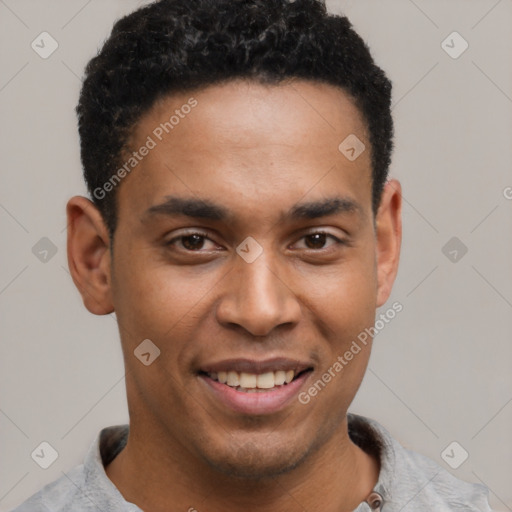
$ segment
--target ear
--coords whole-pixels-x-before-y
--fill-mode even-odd
[[[401,209],[402,205],[401,186],[397,180],[392,179],[385,184],[376,218],[376,235],[377,243],[376,247],[377,269],[378,288],[377,293],[377,307],[382,306],[387,300],[390,294],[398,269],[399,260],[402,235],[402,228]]]
[[[68,223],[67,234],[67,248],[68,264],[73,281],[81,294],[85,306],[92,314],[103,315],[108,314],[114,311],[111,289],[111,274],[110,241],[108,231],[101,214],[97,208],[89,199],[79,196],[75,196],[68,201],[66,210]]]

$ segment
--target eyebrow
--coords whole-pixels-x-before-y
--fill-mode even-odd
[[[224,206],[207,199],[192,198],[173,196],[167,196],[164,202],[150,207],[143,215],[143,221],[156,215],[177,216],[184,216],[215,221],[230,221],[236,217],[234,213]],[[364,217],[364,211],[359,203],[350,198],[335,196],[319,200],[300,203],[295,205],[287,212],[282,213],[280,221],[304,219],[314,219],[336,214],[347,213],[356,213]]]

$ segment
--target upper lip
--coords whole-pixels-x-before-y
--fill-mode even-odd
[[[312,369],[313,365],[309,363],[289,358],[279,357],[265,360],[255,360],[243,358],[233,359],[229,359],[206,364],[200,367],[200,372],[211,373],[224,371],[226,372],[233,371],[241,373],[258,374],[262,374],[267,372],[284,371],[294,370],[295,375],[307,369]]]

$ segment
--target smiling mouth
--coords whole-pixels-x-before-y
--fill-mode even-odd
[[[258,374],[252,373],[232,371],[205,372],[201,371],[200,374],[229,387],[237,391],[248,393],[263,393],[277,390],[286,386],[304,374],[312,371],[312,368],[308,368],[301,371],[291,370],[286,370],[270,371]]]

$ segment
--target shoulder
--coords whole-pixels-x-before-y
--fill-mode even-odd
[[[125,511],[140,512],[140,509],[133,504],[126,502],[105,472],[104,465],[108,464],[124,447],[129,429],[128,425],[120,425],[105,428],[98,434],[89,449],[83,463],[64,474],[58,479],[48,484],[16,508],[11,512],[98,512],[98,510],[108,510],[112,512]]]
[[[406,498],[412,502],[404,511],[416,508],[412,503],[437,505],[436,511],[492,512],[488,502],[488,490],[483,484],[471,483],[458,479],[431,459],[419,453],[404,448],[395,441],[396,459],[396,466],[395,473],[398,478],[395,486],[397,494]]]
[[[60,512],[69,511],[72,503],[74,511],[93,510],[96,508],[79,508],[82,501],[80,495],[84,482],[84,469],[82,464],[74,468],[69,472],[58,479],[46,485],[16,508],[11,512]]]
[[[428,457],[404,447],[396,440],[390,434],[384,427],[374,420],[360,416],[349,414],[349,431],[363,432],[360,436],[367,445],[373,443],[373,447],[379,454],[381,466],[381,470],[376,490],[382,494],[384,499],[384,510],[408,512],[420,510],[435,510],[439,512],[457,511],[472,512],[492,512],[488,502],[488,490],[484,485],[466,482],[457,478]]]

